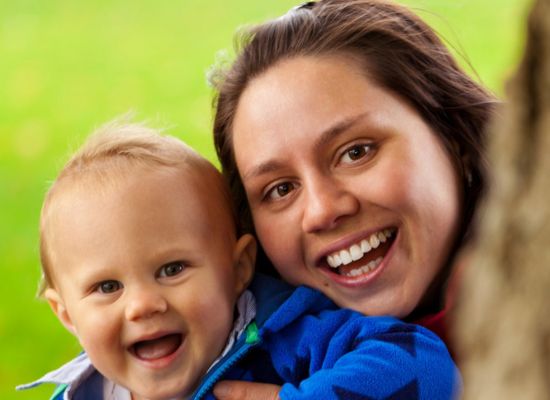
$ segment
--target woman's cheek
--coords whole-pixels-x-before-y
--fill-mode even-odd
[[[260,243],[267,256],[271,261],[277,270],[289,283],[296,284],[302,283],[297,280],[297,265],[302,258],[300,251],[300,223],[292,219],[288,214],[282,213],[278,215],[257,213],[254,216],[256,231]]]

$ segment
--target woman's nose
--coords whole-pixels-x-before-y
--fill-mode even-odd
[[[157,314],[161,314],[167,311],[168,307],[167,301],[158,288],[153,289],[146,287],[135,288],[131,293],[126,293],[127,297],[126,310],[125,308],[126,319],[130,321],[136,321],[150,318]]]
[[[302,225],[303,231],[310,233],[335,228],[343,217],[355,215],[359,209],[359,201],[352,191],[341,182],[332,179],[320,177],[317,177],[306,183],[307,187],[305,195],[306,198],[304,206]]]

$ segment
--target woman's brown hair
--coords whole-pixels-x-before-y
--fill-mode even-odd
[[[395,3],[373,0],[320,0],[297,7],[281,17],[253,27],[241,36],[236,59],[228,69],[218,71],[213,83],[217,91],[215,99],[214,141],[224,174],[229,182],[244,229],[254,232],[245,191],[236,165],[232,142],[232,125],[240,97],[250,81],[283,59],[295,57],[334,54],[350,54],[362,64],[366,75],[382,87],[393,92],[412,105],[444,143],[463,181],[463,222],[451,258],[468,236],[473,216],[485,187],[484,131],[496,103],[495,98],[461,69],[446,47],[430,27],[408,9]]]

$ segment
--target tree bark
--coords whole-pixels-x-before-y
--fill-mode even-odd
[[[480,219],[479,234],[463,278],[455,327],[457,347],[464,380],[464,399],[527,399],[550,399],[550,0],[540,0],[535,3],[529,18],[526,50],[516,75],[509,83],[507,103],[490,131],[489,155],[492,171],[490,192]]]

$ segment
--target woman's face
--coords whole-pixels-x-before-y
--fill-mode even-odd
[[[303,284],[322,291],[339,305],[372,315],[390,314],[403,318],[413,310],[445,262],[456,235],[461,209],[458,177],[450,157],[438,137],[410,105],[397,96],[366,78],[358,62],[351,57],[337,56],[301,56],[280,62],[250,82],[240,99],[233,125],[233,144],[237,164],[248,198],[258,237],[266,253],[284,279],[295,285]]]

